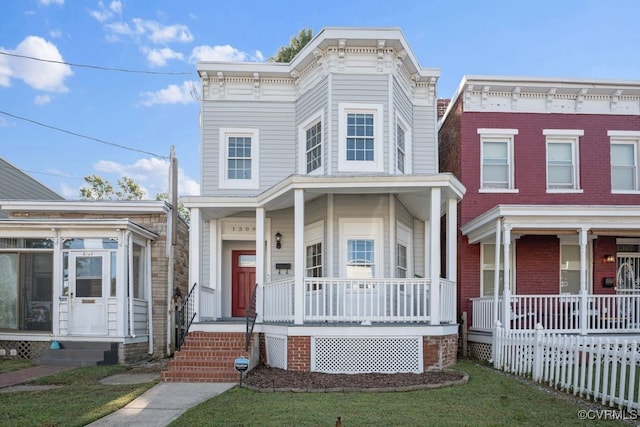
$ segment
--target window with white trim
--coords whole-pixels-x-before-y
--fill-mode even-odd
[[[382,105],[362,104],[339,104],[339,162],[338,166],[340,171],[361,172],[383,172],[383,151],[383,130],[382,126],[383,118],[383,109]]]
[[[560,248],[560,294],[579,294],[580,290],[580,246],[576,244],[567,244],[561,243]]]
[[[640,191],[640,183],[638,170],[640,151],[640,132],[636,131],[609,131],[608,135],[610,139],[611,173],[611,186],[612,192],[619,193],[634,193]]]
[[[402,223],[398,223],[396,229],[396,277],[401,278],[406,278],[411,276],[412,262],[411,264],[412,254],[412,232],[410,228]]]
[[[476,132],[480,135],[481,151],[481,175],[480,190],[486,192],[492,191],[499,192],[504,192],[515,191],[514,176],[514,138],[518,133],[518,129],[491,129],[479,128]]]
[[[304,233],[305,237],[305,277],[323,277],[323,264],[322,245],[324,229],[323,221],[319,221],[305,227]]]
[[[381,272],[382,252],[382,233],[383,220],[380,218],[339,218],[339,224],[341,259],[341,276],[351,279],[365,279],[378,277]]]
[[[547,192],[568,192],[575,191],[580,189],[579,175],[579,152],[578,147],[579,137],[585,133],[581,130],[544,129],[542,134],[546,136],[546,158]]]
[[[298,128],[298,135],[300,151],[301,154],[299,167],[300,173],[313,174],[321,174],[323,171],[323,153],[324,149],[323,144],[323,111],[321,110],[314,114],[304,121]]]
[[[398,173],[403,174],[405,173],[406,152],[405,149],[405,132],[403,127],[398,123],[396,126],[396,169]]]
[[[220,160],[220,188],[258,188],[258,156],[259,150],[258,129],[220,128],[221,151]]]
[[[495,250],[496,246],[495,244],[483,243],[481,246],[481,296],[486,297],[494,297],[495,281]],[[500,256],[499,275],[499,287],[498,291],[499,295],[502,295],[504,290],[504,267],[503,254],[501,250]]]

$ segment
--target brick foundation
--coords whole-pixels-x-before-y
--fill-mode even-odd
[[[423,336],[423,368],[425,371],[432,370],[439,370],[453,365],[457,361],[458,338],[458,334],[443,336]]]

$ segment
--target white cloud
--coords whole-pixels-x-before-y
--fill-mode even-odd
[[[8,127],[15,126],[15,124],[14,122],[10,122],[9,120],[2,116],[0,116],[0,127]]]
[[[40,106],[45,105],[50,103],[52,99],[51,96],[47,95],[37,95],[34,100],[34,102],[35,104]]]
[[[59,29],[55,29],[57,30],[51,30],[49,33],[50,37],[55,38],[60,38],[62,35],[62,31]]]
[[[40,0],[39,3],[44,6],[48,6],[52,4],[55,4],[60,6],[64,5],[64,0]]]
[[[104,25],[111,34],[107,35],[110,40],[118,40],[119,36],[138,37],[143,37],[155,44],[164,44],[174,42],[180,42],[185,43],[193,41],[193,36],[188,27],[181,24],[163,25],[156,21],[133,18],[131,24],[124,22],[116,22]]]
[[[244,61],[256,62],[263,61],[264,57],[260,51],[257,51],[253,54],[243,52],[227,44],[228,45],[206,46],[208,45],[197,46],[193,48],[191,56],[189,58],[189,62],[194,63],[201,61],[235,61],[246,62]]]
[[[65,79],[73,74],[70,66],[63,64],[46,62],[25,58],[12,57],[2,55],[0,59],[0,86],[10,86],[10,79],[15,78],[20,79],[33,88],[39,90],[53,92],[64,92],[69,91],[64,83]],[[62,62],[63,58],[55,45],[37,36],[27,36],[14,50],[8,49],[2,49],[7,52],[22,56]]]
[[[141,50],[145,53],[149,62],[150,63],[155,66],[162,66],[166,65],[167,61],[173,59],[183,60],[184,58],[183,54],[175,51],[169,48],[156,49],[142,48]]]
[[[100,22],[104,22],[110,19],[115,15],[120,15],[122,11],[122,3],[118,0],[113,0],[107,8],[102,1],[98,1],[99,10],[90,11],[90,15]]]
[[[97,174],[110,181],[113,185],[117,185],[117,180],[123,176],[127,176],[133,179],[145,192],[146,198],[151,199],[155,198],[155,194],[168,192],[168,184],[169,162],[155,158],[146,158],[137,160],[134,164],[122,164],[117,162],[106,160],[99,161],[92,166]],[[183,170],[179,168],[178,179],[178,194],[182,196],[199,194],[199,184],[185,174]],[[76,198],[79,191],[76,191]]]
[[[194,81],[184,81],[182,86],[174,85],[170,85],[166,88],[153,92],[150,91],[141,93],[141,105],[148,106],[152,106],[156,104],[187,104],[192,102],[196,102],[192,93],[194,88],[198,87],[198,83]]]

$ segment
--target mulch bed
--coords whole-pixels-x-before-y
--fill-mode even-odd
[[[246,374],[243,382],[248,388],[261,391],[406,391],[427,388],[433,388],[466,383],[469,377],[464,373],[450,370],[430,371],[418,374],[414,373],[398,373],[390,374],[372,373],[350,374],[332,374],[316,372],[303,372],[291,371],[260,365]]]

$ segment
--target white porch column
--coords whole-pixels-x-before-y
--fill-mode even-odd
[[[506,224],[504,226],[503,243],[504,257],[504,286],[503,309],[503,326],[506,330],[510,329],[511,312],[510,301],[511,291],[510,286],[510,255],[511,233],[511,226]]]
[[[261,323],[264,309],[263,298],[263,291],[265,272],[265,208],[256,208],[256,238],[255,242],[256,248],[256,281],[258,285],[256,289],[256,321]]]
[[[440,325],[440,244],[440,218],[441,188],[431,188],[429,230],[430,238],[428,246],[430,250],[429,254],[430,278],[430,325]]]
[[[457,200],[452,198],[447,200],[447,213],[446,258],[446,278],[455,283],[457,279],[457,204]]]
[[[395,199],[394,194],[389,194],[389,257],[388,261],[389,275],[388,277],[396,277],[396,241],[396,228],[395,205]]]
[[[301,189],[294,189],[294,277],[295,281],[294,288],[294,324],[304,324],[304,191]]]
[[[586,254],[587,250],[587,240],[588,228],[581,228],[579,231],[580,259],[580,329],[582,335],[587,335],[589,316],[587,297],[587,258]]]
[[[493,316],[493,322],[492,329],[496,325],[499,319],[499,280],[500,262],[501,240],[501,219],[497,219],[496,221],[495,240],[494,275]]]
[[[200,208],[191,208],[190,211],[189,238],[189,266],[187,295],[194,283],[198,283],[192,296],[194,299],[194,304],[196,315],[194,322],[200,322],[200,288],[202,284],[200,279],[201,275],[200,267],[201,247],[201,225]]]

